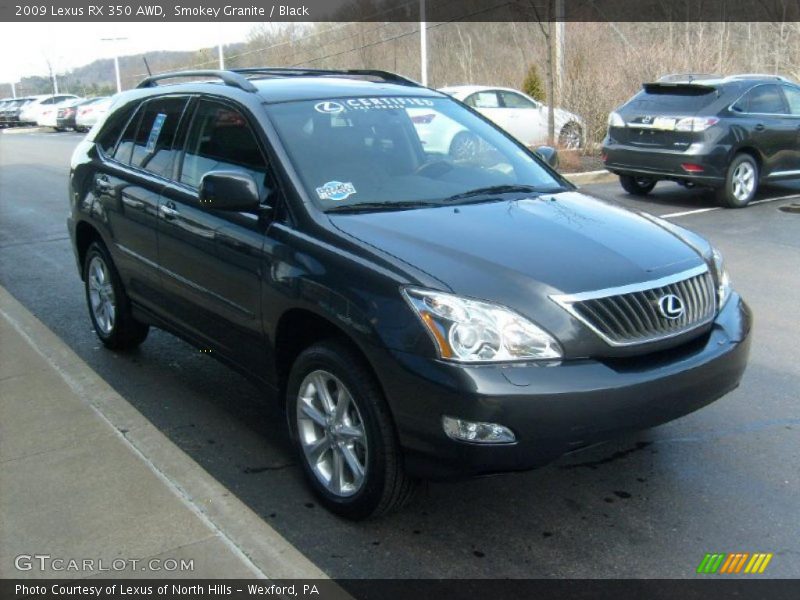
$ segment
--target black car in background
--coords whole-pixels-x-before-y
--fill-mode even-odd
[[[76,116],[81,109],[99,102],[106,99],[106,97],[95,97],[97,98],[82,99],[70,104],[66,104],[58,109],[56,117],[56,130],[65,130],[70,129],[77,130],[76,123]]]
[[[4,127],[13,127],[21,125],[20,117],[20,113],[23,107],[28,103],[36,99],[34,97],[24,97],[5,102],[0,108],[0,124]]]
[[[800,176],[800,86],[782,77],[769,75],[739,75],[724,77],[709,75],[671,75],[643,85],[643,89],[609,116],[608,134],[603,143],[603,155],[606,168],[619,176],[624,190],[635,195],[644,195],[650,192],[659,180],[671,180],[689,186],[706,186],[714,189],[722,206],[737,208],[746,206],[755,196],[759,183]]]
[[[396,508],[407,499],[417,478],[446,478],[529,469],[618,434],[667,422],[712,402],[738,385],[748,358],[752,315],[731,286],[720,255],[706,240],[669,222],[616,207],[580,193],[539,157],[474,110],[448,96],[389,72],[265,68],[168,74],[147,78],[138,88],[116,96],[111,109],[76,148],[71,163],[68,225],[92,323],[102,344],[119,351],[140,346],[152,325],[171,331],[262,384],[285,409],[291,437],[310,485],[328,508],[352,519]],[[467,158],[425,149],[446,147],[420,120],[420,114],[450,121],[477,138],[476,151]],[[202,76],[222,81],[163,84],[165,80]]]

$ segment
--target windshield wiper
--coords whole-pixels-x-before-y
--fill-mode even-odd
[[[534,194],[555,193],[565,190],[561,187],[543,188],[534,186],[518,184],[508,184],[504,185],[498,185],[474,189],[469,191],[453,195],[445,200],[450,202],[474,198],[493,198],[499,195],[509,193],[529,193]]]
[[[385,211],[400,210],[424,207],[441,206],[439,203],[420,201],[386,201],[384,202],[365,202],[331,207],[324,212],[329,213],[349,213],[362,212]]]

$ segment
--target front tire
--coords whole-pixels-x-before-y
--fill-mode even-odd
[[[348,519],[358,520],[387,513],[400,508],[412,495],[416,483],[403,470],[402,457],[390,412],[379,386],[361,358],[347,346],[332,340],[313,345],[300,354],[292,367],[287,388],[287,415],[292,436],[306,477],[318,499],[329,510]]]
[[[128,350],[139,346],[147,337],[150,327],[134,319],[131,313],[130,302],[126,294],[119,275],[107,250],[101,243],[93,242],[89,247],[86,253],[83,272],[86,298],[90,316],[96,333],[102,343],[107,347],[114,350]]]
[[[742,208],[748,205],[755,195],[758,187],[759,173],[758,165],[753,157],[748,154],[739,154],[732,161],[727,171],[724,186],[716,190],[717,202],[724,207],[731,208]]]
[[[657,180],[645,177],[637,177],[626,175],[619,175],[621,185],[626,192],[632,195],[639,196],[644,196],[650,193],[656,185]]]

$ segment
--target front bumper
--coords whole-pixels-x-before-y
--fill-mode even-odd
[[[525,470],[544,465],[566,453],[619,435],[670,421],[707,405],[738,386],[746,366],[750,344],[751,312],[738,295],[734,293],[715,321],[711,332],[678,348],[648,356],[608,361],[586,359],[565,361],[555,366],[528,364],[512,366],[462,366],[394,351],[395,361],[382,361],[381,378],[396,422],[408,473],[418,477],[439,479]],[[441,422],[443,414],[472,421],[498,423],[513,430],[517,443],[504,445],[480,445],[454,441],[445,435]]]
[[[701,185],[717,186],[724,183],[728,165],[728,149],[723,145],[717,144],[695,143],[685,149],[677,150],[618,143],[608,137],[603,141],[602,152],[605,158],[604,165],[607,170],[619,175],[628,175],[695,183]],[[703,167],[703,171],[699,173],[686,171],[681,165],[685,163],[690,163]]]

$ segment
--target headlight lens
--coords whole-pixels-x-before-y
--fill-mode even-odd
[[[616,112],[610,112],[608,119],[608,127],[625,127],[625,122],[621,116]]]
[[[451,294],[406,287],[402,292],[434,340],[441,358],[461,362],[497,362],[527,360],[552,360],[562,358],[561,348],[555,339],[539,327],[510,309],[495,304],[463,298]]]
[[[718,304],[721,309],[727,301],[731,294],[731,284],[730,279],[724,264],[724,260],[722,254],[715,248],[713,248],[711,266],[713,270],[713,274],[717,285]]]

